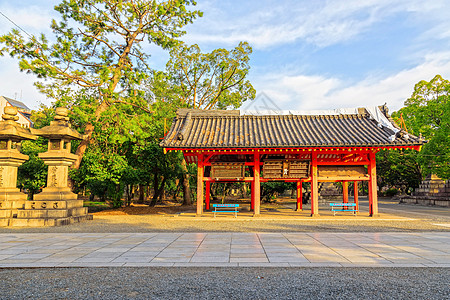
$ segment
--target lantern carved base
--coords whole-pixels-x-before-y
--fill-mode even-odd
[[[18,192],[18,196],[22,196],[22,200],[16,200],[0,201],[1,205],[0,210],[0,226],[25,226],[29,227],[42,226],[55,226],[66,225],[86,220],[92,220],[92,215],[88,215],[88,209],[83,206],[83,200],[78,200],[77,195],[71,192],[69,188],[57,188],[47,187],[41,193],[34,195],[34,200],[26,200],[26,195]],[[7,196],[11,196],[10,192]]]

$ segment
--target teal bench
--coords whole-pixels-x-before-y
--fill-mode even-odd
[[[331,210],[335,217],[336,212],[341,211],[348,212],[346,211],[352,212],[356,217],[356,214],[358,211],[356,204],[357,203],[330,203]]]
[[[235,214],[235,218],[237,218],[238,208],[239,208],[239,204],[212,204],[212,206],[214,209],[214,218],[216,217],[216,213],[220,212],[221,213],[233,213]],[[234,208],[234,210],[231,209]]]

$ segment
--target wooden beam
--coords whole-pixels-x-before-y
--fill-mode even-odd
[[[206,182],[251,182],[255,179],[252,177],[245,177],[242,179],[235,179],[231,178],[227,179],[218,179],[210,177],[203,177],[203,181]]]
[[[371,177],[367,176],[362,177],[358,176],[331,176],[329,177],[318,177],[318,181],[321,182],[327,182],[346,181],[352,181],[356,180],[359,181],[369,181]]]
[[[311,217],[317,217],[319,216],[318,209],[318,176],[317,157],[317,153],[312,153],[311,174]]]
[[[343,162],[345,161],[318,161],[318,165],[368,165],[369,163],[369,161],[357,161],[353,162],[349,161]]]
[[[198,158],[197,179],[197,216],[201,216],[203,212],[203,179],[204,173],[203,160],[204,154],[200,154],[196,157]]]
[[[375,153],[371,153],[370,156],[370,162],[368,170],[370,178],[369,183],[369,215],[373,217],[377,217],[379,216],[378,209],[377,186],[376,164],[376,160]]]

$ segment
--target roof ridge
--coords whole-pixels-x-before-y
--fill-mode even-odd
[[[328,118],[368,118],[370,114],[341,114],[331,115],[327,114],[321,115],[297,115],[293,114],[285,115],[232,115],[226,114],[222,115],[218,114],[212,114],[210,115],[206,114],[191,114],[191,119],[205,119],[212,118],[216,119],[221,118],[223,119],[228,118],[240,119],[241,118],[269,118],[273,119],[278,118],[290,118],[297,117],[309,119]],[[178,118],[183,119],[187,117],[187,114],[182,116],[178,116]]]

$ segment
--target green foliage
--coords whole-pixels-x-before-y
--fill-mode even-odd
[[[444,179],[450,178],[450,85],[450,81],[443,79],[440,75],[436,75],[432,80],[428,82],[423,80],[416,84],[414,91],[411,97],[404,102],[406,106],[392,115],[397,118],[402,115],[408,128],[412,134],[420,135],[429,140],[417,157],[426,175],[433,173]]]
[[[45,187],[46,183],[48,168],[44,163],[38,156],[38,153],[45,152],[47,149],[47,143],[41,138],[36,141],[22,141],[21,146],[21,152],[24,154],[29,156],[29,159],[22,164],[18,169],[18,187],[25,190],[28,194],[28,198],[31,199],[33,195],[41,191],[41,189]]]
[[[195,5],[195,1],[189,0],[163,1],[149,1],[141,0],[133,1],[99,0],[86,1],[82,0],[64,0],[54,8],[61,16],[60,20],[53,20],[50,26],[53,32],[52,44],[45,35],[33,36],[27,41],[17,30],[13,30],[8,34],[0,36],[0,42],[5,46],[0,49],[0,54],[8,54],[19,59],[21,70],[34,73],[41,78],[50,78],[60,86],[76,85],[85,88],[92,88],[106,101],[114,102],[121,93],[115,89],[118,84],[125,86],[132,86],[139,83],[147,77],[149,55],[142,50],[141,43],[145,40],[150,44],[154,44],[168,50],[179,43],[177,39],[185,33],[181,28],[203,14],[198,11],[190,11],[189,7]],[[53,83],[39,85],[44,91],[53,96],[51,91],[44,87],[50,87]]]
[[[181,153],[170,152],[166,156],[158,145],[177,109],[181,107],[223,108],[240,106],[243,101],[254,98],[255,91],[247,79],[251,49],[247,43],[242,43],[233,50],[218,49],[203,55],[195,44],[191,47],[180,45],[179,38],[184,34],[183,27],[202,15],[199,11],[190,9],[197,4],[191,0],[150,1],[146,0],[126,1],[118,0],[63,0],[54,8],[60,15],[60,19],[51,22],[53,37],[33,36],[28,39],[15,30],[0,37],[0,55],[9,55],[18,59],[20,70],[33,73],[43,80],[35,85],[50,98],[57,99],[53,106],[64,106],[69,108],[72,127],[85,135],[85,139],[80,142],[74,142],[72,147],[80,157],[70,174],[78,190],[86,188],[103,200],[108,200],[117,206],[122,204],[121,196],[124,190],[131,191],[134,184],[151,185],[155,192],[153,204],[168,185],[175,192],[179,189],[175,183],[178,178],[185,178],[195,187],[195,177],[186,174],[196,174],[193,165],[180,169]],[[144,44],[153,44],[172,51],[166,74],[149,69],[150,55],[143,50]],[[53,117],[54,111],[42,105],[34,115],[36,127],[47,126]],[[183,66],[188,72],[186,78],[179,72],[178,67]],[[194,85],[186,85],[193,75],[196,79]]]
[[[197,4],[192,0],[148,1],[150,0],[123,1],[111,0],[63,0],[54,8],[60,15],[60,20],[52,20],[51,27],[54,36],[50,39],[43,35],[27,39],[16,29],[7,34],[0,36],[0,55],[8,54],[18,59],[20,70],[32,73],[43,79],[51,79],[36,84],[40,91],[68,107],[72,108],[79,126],[85,132],[85,139],[78,145],[77,152],[80,158],[75,163],[74,167],[78,168],[95,131],[99,128],[112,127],[105,120],[116,122],[130,120],[122,131],[125,136],[121,137],[117,128],[113,128],[114,136],[119,143],[128,137],[133,131],[129,127],[146,121],[135,118],[122,118],[118,112],[134,115],[134,108],[150,113],[148,98],[145,93],[145,86],[151,74],[149,66],[151,56],[143,50],[143,41],[169,50],[179,43],[179,39],[185,32],[180,29],[191,22],[203,13],[189,9]]]
[[[399,190],[403,193],[407,193],[410,188],[417,188],[422,180],[422,175],[420,166],[417,160],[418,152],[414,150],[406,149],[402,149],[400,150],[383,150],[377,153],[376,160],[377,158],[377,169],[378,185],[381,191],[384,187],[391,188],[395,188]]]
[[[391,189],[386,190],[384,194],[388,197],[392,197],[398,194],[399,192],[399,190],[395,188],[389,188]]]
[[[286,190],[295,188],[294,185],[296,183],[288,182],[274,181],[271,181],[267,182],[261,183],[261,197],[264,202],[270,202],[274,200],[280,194],[281,194],[286,191]]]
[[[167,70],[165,76],[161,74],[158,79],[161,81],[167,81],[167,86],[177,94],[182,103],[183,107],[207,109],[225,109],[229,107],[237,108],[241,106],[244,101],[254,99],[255,95],[255,90],[248,79],[246,79],[250,68],[249,63],[249,56],[252,50],[248,43],[242,41],[239,45],[230,51],[223,49],[216,49],[209,53],[202,53],[198,45],[189,46],[182,44],[173,48],[170,52],[170,59],[166,67]]]

